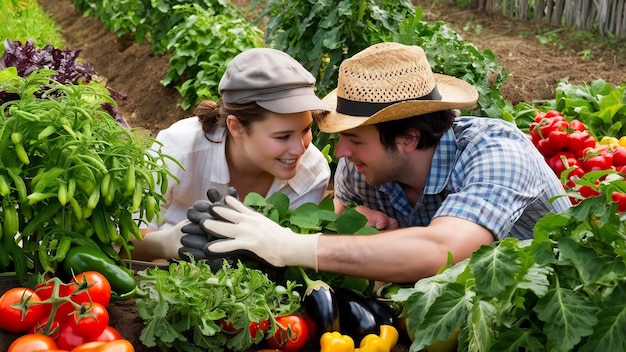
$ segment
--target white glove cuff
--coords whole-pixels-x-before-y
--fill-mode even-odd
[[[301,266],[310,268],[314,268],[316,272],[318,271],[317,250],[319,237],[322,233],[315,233],[317,234],[297,235],[290,244],[286,248],[290,251],[284,254],[285,262],[292,266]]]

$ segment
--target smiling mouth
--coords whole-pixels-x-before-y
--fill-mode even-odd
[[[297,162],[297,159],[277,159],[282,163],[289,164],[293,164]]]

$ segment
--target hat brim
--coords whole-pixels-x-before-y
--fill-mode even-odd
[[[263,108],[269,111],[282,114],[288,114],[306,111],[316,111],[320,110],[325,111],[332,111],[329,105],[324,102],[314,95],[293,95],[271,100],[257,100],[256,103]]]
[[[477,106],[478,93],[474,87],[468,83],[455,77],[439,74],[433,74],[437,85],[438,90],[441,95],[441,100],[409,100],[396,103],[385,108],[370,116],[355,116],[339,113],[334,109],[337,105],[337,88],[323,98],[323,102],[332,107],[331,112],[317,122],[319,128],[322,132],[329,133],[335,133],[363,126],[420,115],[432,112],[453,109],[470,109]]]

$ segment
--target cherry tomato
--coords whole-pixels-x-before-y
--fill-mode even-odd
[[[77,275],[70,281],[73,301],[80,304],[92,302],[96,302],[105,307],[109,304],[111,297],[111,287],[109,282],[104,275],[96,271],[87,271]]]
[[[273,336],[268,338],[267,342],[270,348],[280,349],[286,352],[295,352],[301,350],[307,343],[309,335],[309,331],[304,318],[298,315],[288,315],[275,318],[282,327],[286,328],[284,330],[279,328]]]
[[[101,334],[93,339],[95,341],[102,341],[106,342],[115,340],[120,339],[122,338],[121,334],[116,329],[111,326],[107,326]]]
[[[84,302],[80,313],[75,313],[67,324],[73,324],[76,332],[80,335],[89,338],[100,336],[109,323],[109,315],[105,307],[97,302],[94,302],[89,305]]]
[[[43,315],[44,309],[43,304],[32,304],[41,301],[40,297],[31,289],[22,287],[17,287],[7,290],[0,298],[0,326],[8,332],[17,333],[21,333],[27,331],[39,321]],[[25,315],[22,314],[25,309]]]
[[[19,337],[11,343],[7,351],[8,352],[30,352],[43,351],[56,350],[58,349],[57,345],[53,339],[48,336],[40,334],[27,334]]]
[[[270,326],[270,324],[268,320],[263,320],[260,322],[251,322],[249,326],[249,331],[252,338],[256,337],[258,333],[265,334],[265,333],[268,329]]]

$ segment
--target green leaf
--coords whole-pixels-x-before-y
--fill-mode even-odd
[[[599,308],[583,294],[569,289],[561,288],[557,286],[548,292],[546,296],[539,299],[534,309],[540,319],[545,322],[544,329],[546,335],[549,341],[553,344],[556,351],[570,351],[580,342],[582,337],[590,335],[593,331],[593,327],[598,321],[595,315]]]
[[[471,314],[471,319],[469,325],[469,329],[473,332],[472,337],[469,342],[469,350],[474,351],[488,351],[493,342],[495,333],[493,327],[499,319],[497,308],[488,301],[479,300],[472,309]]]
[[[607,262],[598,257],[596,252],[593,249],[587,248],[569,238],[564,238],[559,241],[558,246],[560,252],[563,260],[568,261],[576,270],[578,274],[578,278],[583,287],[591,288],[592,284],[595,284],[600,277],[605,273]]]
[[[509,286],[515,284],[516,277],[521,268],[516,249],[517,240],[513,238],[507,238],[501,242],[498,246],[481,246],[472,256],[470,263],[470,269],[476,280],[477,290],[483,295],[487,297],[496,297],[506,291]]]
[[[542,332],[535,328],[528,329],[524,329],[517,327],[512,327],[502,332],[497,338],[489,351],[508,352],[514,352],[525,351],[542,352],[546,350],[545,345],[540,338]]]
[[[431,307],[426,314],[421,324],[413,331],[415,336],[414,340],[411,346],[411,350],[419,350],[431,344],[436,340],[444,341],[448,336],[452,335],[457,327],[463,328],[467,323],[467,318],[469,313],[469,309],[472,305],[473,293],[465,291],[463,285],[457,284],[453,284],[446,287],[446,291],[436,298]]]
[[[598,322],[594,328],[594,332],[589,338],[587,342],[578,350],[581,352],[606,351],[626,351],[626,335],[622,332],[626,331],[626,304],[619,304],[602,310],[597,314]],[[612,301],[623,302],[625,298],[622,294],[622,297],[613,297]]]
[[[367,218],[362,214],[358,212],[355,208],[348,208],[337,218],[337,230],[339,234],[351,234],[365,226],[367,222]]]

